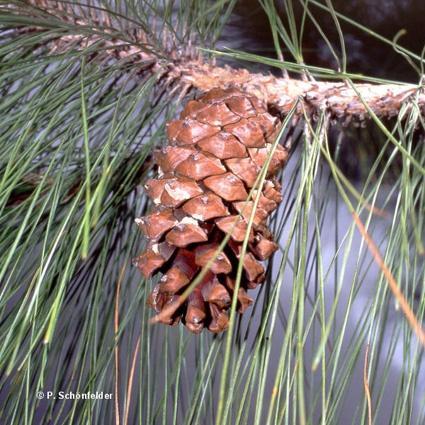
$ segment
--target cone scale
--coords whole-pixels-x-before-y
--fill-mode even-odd
[[[148,303],[158,314],[171,304],[178,302],[179,296],[216,254],[218,247],[228,233],[229,237],[227,245],[214,261],[204,277],[180,306],[161,318],[162,322],[173,325],[181,321],[191,332],[200,333],[204,327],[215,333],[225,330],[228,324],[228,313],[233,293],[238,262],[257,194],[254,189],[251,201],[248,197],[262,168],[266,162],[280,126],[280,120],[268,113],[265,103],[236,89],[213,89],[198,99],[189,101],[181,114],[180,118],[167,124],[168,145],[153,154],[159,171],[157,177],[146,182],[145,189],[155,206],[149,214],[135,220],[148,240],[147,249],[134,261],[146,279],[160,272],[162,277],[149,296]],[[265,223],[281,201],[280,186],[274,177],[284,165],[288,157],[287,151],[278,145],[271,159],[248,238],[248,248],[244,257],[243,274],[237,297],[239,313],[243,313],[253,301],[246,292],[264,282],[265,276],[264,263],[278,247]]]

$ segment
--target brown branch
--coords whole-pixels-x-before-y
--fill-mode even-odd
[[[152,72],[160,78],[176,84],[183,89],[193,88],[203,91],[208,91],[216,87],[225,88],[235,86],[267,102],[284,115],[290,110],[297,100],[301,99],[299,113],[304,108],[313,116],[327,110],[331,118],[349,122],[350,120],[363,121],[369,114],[363,102],[367,103],[372,111],[380,118],[396,116],[405,102],[412,107],[412,101],[415,96],[421,112],[425,117],[425,94],[421,86],[409,84],[378,84],[362,83],[355,86],[360,96],[344,82],[306,81],[290,78],[279,78],[272,75],[252,73],[245,69],[236,69],[226,66],[222,67],[203,63],[192,47],[185,48],[179,56],[173,36],[164,32],[164,39],[169,41],[167,51],[163,53],[170,59],[165,63],[150,46],[149,36],[139,28],[133,28],[129,33],[129,38],[125,40],[117,38],[120,31],[113,31],[111,19],[106,12],[94,9],[89,21],[82,18],[80,13],[66,2],[58,9],[60,2],[49,0],[29,0],[27,8],[36,7],[65,22],[72,23],[75,32],[55,39],[48,43],[49,54],[53,54],[72,49],[83,49],[96,43],[96,51],[91,53],[91,59],[103,59],[107,56],[119,60],[131,61],[135,69],[140,68],[140,72]],[[91,35],[87,34],[87,27],[92,27],[96,20],[102,32]],[[15,13],[25,13],[25,9],[20,8]],[[77,32],[80,25],[82,28],[81,33]]]
[[[233,69],[229,67],[215,67],[208,64],[201,64],[193,63],[176,67],[181,73],[181,80],[186,82],[203,91],[207,91],[215,87],[237,86],[272,105],[284,114],[288,112],[298,99],[302,99],[304,104],[309,112],[314,114],[325,110],[329,112],[332,118],[339,118],[363,120],[367,117],[368,113],[362,99],[364,100],[378,117],[390,117],[398,114],[403,103],[410,100],[416,93],[421,112],[425,116],[425,94],[417,85],[375,84],[357,84],[356,87],[361,97],[343,82],[303,81],[294,79],[280,78],[270,75],[257,74],[251,73],[244,69]]]

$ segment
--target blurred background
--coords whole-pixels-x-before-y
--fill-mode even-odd
[[[335,0],[331,3],[337,12],[382,36],[392,40],[396,37],[399,43],[410,50],[420,55],[424,53],[424,38],[423,31],[425,11],[425,2],[421,0]],[[341,20],[340,24],[344,36],[347,53],[348,71],[393,80],[418,83],[418,74],[408,61],[403,59],[394,47],[385,44]],[[226,36],[226,30],[218,45],[230,47],[275,58],[272,35],[267,15],[257,0],[239,0],[235,10],[239,18],[234,17],[227,29],[231,33]],[[307,64],[337,69],[337,64],[314,24],[308,18],[305,24],[303,48],[304,58]],[[327,37],[337,51],[339,44],[338,34],[331,16],[326,10],[310,5],[318,24],[325,29]],[[296,19],[300,23],[303,12],[302,2],[293,2],[293,8]],[[278,1],[276,4],[284,21],[286,12],[283,2]],[[286,60],[294,60],[286,50]]]

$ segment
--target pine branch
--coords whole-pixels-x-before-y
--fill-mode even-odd
[[[184,49],[178,48],[172,33],[164,26],[162,37],[164,41],[162,51],[153,48],[154,42],[151,35],[141,28],[134,29],[128,33],[128,37],[122,37],[122,33],[113,30],[114,23],[109,14],[102,10],[93,9],[89,20],[85,17],[77,17],[73,6],[47,0],[31,0],[32,4],[54,16],[59,22],[72,24],[76,32],[58,37],[45,44],[50,55],[88,48],[93,45],[97,48],[91,52],[91,59],[104,62],[106,58],[124,61],[144,73],[148,71],[157,76],[158,80],[164,79],[180,88],[182,97],[192,88],[205,92],[217,87],[225,88],[236,87],[265,101],[283,115],[287,114],[298,100],[300,101],[297,113],[301,115],[305,110],[313,117],[324,111],[328,112],[331,118],[341,120],[345,123],[352,121],[362,121],[373,113],[380,118],[389,118],[398,115],[403,104],[408,104],[408,110],[415,104],[420,108],[421,115],[425,115],[425,94],[421,85],[403,84],[378,84],[364,83],[351,86],[346,82],[304,81],[292,78],[279,78],[269,74],[252,73],[243,68],[235,69],[228,66],[216,66],[213,62],[205,63],[204,58],[191,46]],[[41,27],[25,28],[17,29],[18,32],[43,31]],[[95,23],[101,30],[88,32],[88,28],[94,28]],[[28,11],[17,8],[16,13],[21,14]],[[55,10],[53,3],[63,5]]]
[[[274,77],[276,76],[251,73],[244,69],[233,69],[229,67],[219,67],[206,64],[193,63],[185,66],[178,66],[174,68],[180,73],[181,80],[187,84],[191,84],[198,89],[205,91],[215,87],[223,87],[236,86],[241,88],[245,91],[260,98],[277,109],[283,114],[287,114],[297,100],[301,100],[298,111],[301,115],[303,107],[312,115],[318,115],[320,111],[328,111],[333,118],[363,120],[367,117],[368,111],[365,102],[378,117],[390,117],[398,114],[402,105],[418,94],[417,103],[420,107],[423,116],[425,113],[425,94],[420,87],[414,85],[378,84],[356,84],[354,89],[343,82],[316,82]]]
[[[394,424],[424,423],[424,409],[418,407],[423,379],[423,350],[387,290],[387,284],[359,238],[350,211],[354,210],[382,253],[383,260],[399,284],[418,321],[423,321],[425,308],[423,263],[425,146],[417,128],[424,135],[423,95],[418,85],[351,84],[351,80],[375,83],[391,82],[318,68],[243,54],[231,54],[232,58],[286,67],[290,71],[309,70],[316,79],[335,79],[330,83],[277,78],[219,66],[198,53],[212,48],[229,16],[233,0],[96,0],[76,1],[16,0],[0,4],[0,84],[2,120],[0,127],[0,266],[0,334],[3,342],[0,348],[0,423],[19,424],[24,417],[27,423],[108,423],[109,417],[127,423],[212,423],[217,417],[216,402],[220,403],[222,423],[243,424],[254,411],[256,424],[293,422],[305,408],[307,421],[320,416],[322,423],[335,423],[351,414],[355,423],[366,423],[370,404],[376,424],[394,417]],[[298,124],[289,135],[301,142],[281,176],[283,201],[270,226],[280,246],[268,271],[269,285],[263,286],[243,320],[235,324],[234,340],[202,335],[192,339],[180,328],[151,327],[146,302],[152,281],[141,281],[137,268],[128,266],[143,244],[132,219],[147,214],[150,205],[139,186],[150,174],[148,159],[155,148],[163,146],[165,122],[175,116],[179,98],[192,88],[202,91],[218,86],[240,86],[285,112],[299,98]],[[340,121],[370,116],[360,97],[381,117],[400,112],[393,133],[383,127],[336,131],[346,140],[357,136],[359,151],[347,156],[348,142],[330,149],[327,111]],[[36,400],[37,391],[65,391],[83,392],[114,392],[112,400]],[[365,343],[369,347],[365,385],[372,401],[353,400],[347,408],[346,396],[361,389],[358,372]],[[339,168],[352,160],[365,178],[352,183]],[[259,1],[274,21],[278,16],[273,1]],[[366,148],[378,144],[380,151],[375,159]],[[399,369],[399,352],[405,353],[406,367]],[[306,9],[317,1],[301,1]],[[374,214],[378,209],[387,211],[385,217]],[[298,41],[297,26],[290,30]],[[336,94],[345,104],[335,104]],[[292,2],[279,2],[289,8]],[[347,85],[336,81],[347,78]]]

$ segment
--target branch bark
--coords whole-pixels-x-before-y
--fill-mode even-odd
[[[314,82],[283,78],[278,78],[272,75],[267,75],[251,73],[244,69],[235,69],[228,67],[219,67],[206,64],[192,63],[173,67],[179,72],[182,81],[204,91],[217,87],[223,87],[236,86],[249,93],[254,95],[272,105],[285,115],[300,98],[308,111],[312,114],[325,110],[329,112],[331,117],[347,120],[353,119],[364,120],[368,115],[368,111],[365,102],[378,117],[389,117],[396,116],[404,103],[409,102],[412,107],[415,96],[422,115],[425,115],[425,94],[422,88],[415,85],[403,84],[356,84],[355,87],[359,94],[344,82]]]

